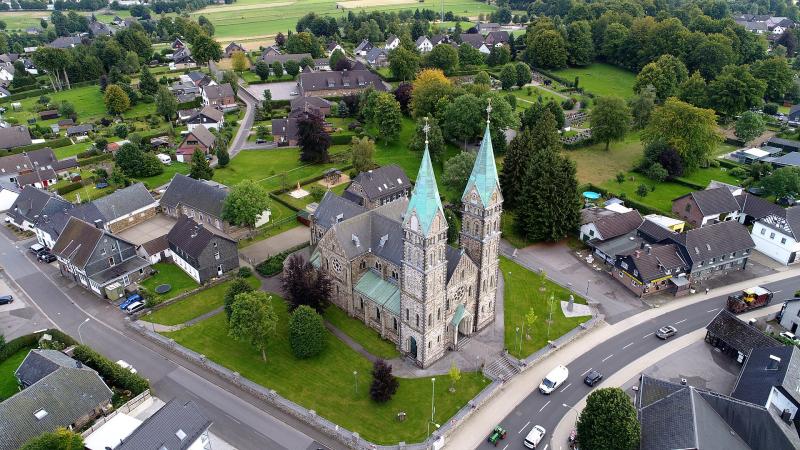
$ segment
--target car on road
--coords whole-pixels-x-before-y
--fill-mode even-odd
[[[535,449],[538,444],[542,441],[544,436],[546,432],[545,428],[540,425],[535,425],[527,435],[523,442],[524,446],[531,449]]]
[[[543,380],[539,387],[539,391],[544,394],[550,394],[562,384],[568,378],[569,372],[565,366],[560,365],[551,370]]]
[[[37,257],[43,253],[48,251],[48,249],[43,245],[38,243],[34,243],[29,247],[29,251],[37,256]]]
[[[492,444],[496,447],[499,441],[506,438],[507,434],[507,430],[502,427],[501,425],[497,425],[492,431],[488,437],[487,441]]]
[[[126,370],[136,375],[137,371],[132,365],[123,360],[118,360],[116,363],[117,365]]]
[[[9,304],[13,302],[13,296],[11,295],[2,295],[4,296],[0,296],[0,305],[4,305]]]
[[[50,263],[57,260],[57,257],[48,251],[41,253],[38,257],[38,261],[46,263]]]
[[[264,139],[256,139],[255,142],[255,144],[265,144],[268,142]]]
[[[134,302],[128,305],[125,309],[126,313],[128,314],[132,314],[137,312],[145,308],[145,303],[140,301],[134,301]]]
[[[678,330],[673,326],[665,326],[658,329],[655,334],[657,337],[663,340],[666,340],[676,335]]]
[[[128,306],[135,302],[143,300],[140,294],[136,293],[133,293],[129,295],[128,296],[119,306],[121,310],[125,310]]]
[[[300,94],[296,91],[291,91],[290,94],[290,96],[296,96]]]
[[[584,383],[589,386],[592,387],[598,383],[602,380],[603,376],[599,371],[595,370],[591,370],[584,379]]]

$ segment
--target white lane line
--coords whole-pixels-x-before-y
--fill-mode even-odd
[[[565,390],[571,386],[571,383],[569,383],[569,384],[560,390],[560,392],[564,392]]]
[[[507,445],[503,447],[503,450],[506,450],[510,444],[505,444]]]
[[[604,362],[614,356],[612,355],[614,354],[611,354],[605,358],[600,361],[603,362]]]
[[[634,344],[632,343],[634,342],[630,343],[626,345],[622,348],[623,350],[631,346],[632,345]]]
[[[519,431],[518,434],[521,434],[528,426],[532,422],[528,421]]]
[[[585,371],[585,372],[580,375],[583,376],[584,376],[592,370],[592,368],[589,368],[589,369]]]
[[[540,408],[539,412],[540,412],[552,401],[548,401],[547,403]]]
[[[546,444],[544,448],[543,449],[543,450],[547,450],[549,446],[549,444]]]
[[[650,333],[644,336],[643,335],[643,339],[645,339],[655,334],[656,333]]]
[[[685,319],[675,322],[675,325],[685,322],[688,319]]]
[[[241,423],[240,421],[236,419],[232,416],[230,414],[222,412],[226,415],[226,416],[235,422],[241,425]]]
[[[712,309],[707,311],[709,313],[717,311],[720,308],[716,308]]]

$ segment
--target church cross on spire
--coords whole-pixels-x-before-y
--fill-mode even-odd
[[[490,116],[492,109],[491,102],[491,98],[488,99],[488,104],[486,109],[487,115],[487,127],[490,123]]]
[[[427,148],[428,142],[428,135],[430,128],[429,124],[428,123],[428,118],[427,116],[423,119],[425,120],[425,124],[423,128],[423,130],[425,134],[425,144]]]

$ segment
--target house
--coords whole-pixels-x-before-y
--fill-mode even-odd
[[[81,37],[77,36],[68,36],[64,37],[59,37],[54,40],[46,45],[49,47],[61,49],[65,49],[72,48],[76,47],[77,45],[81,45],[82,41]]]
[[[62,210],[54,211],[49,214],[41,216],[36,222],[34,231],[38,242],[48,248],[53,248],[56,241],[65,228],[70,218],[74,217],[88,223],[101,227],[104,225],[105,218],[94,202],[90,202],[76,205],[68,204]]]
[[[79,165],[76,157],[72,157],[56,161],[52,163],[52,168],[56,174],[58,178],[68,178],[71,173],[76,171],[79,167]]]
[[[171,254],[169,249],[169,245],[166,234],[141,244],[137,249],[137,254],[150,262],[150,264],[155,264],[159,262],[163,259],[169,258]]]
[[[147,189],[143,183],[139,182],[100,198],[92,202],[97,208],[104,219],[103,224],[104,229],[112,233],[117,233],[155,217],[158,203]]]
[[[795,167],[800,166],[800,152],[796,151],[793,151],[778,157],[766,157],[761,160],[767,162],[771,164],[776,168],[787,167]]]
[[[151,272],[150,263],[136,254],[136,248],[134,244],[109,233],[96,225],[71,217],[52,248],[52,253],[58,258],[60,274],[75,281],[100,297],[108,297],[110,290],[120,286],[124,288],[149,276]]]
[[[790,107],[789,113],[787,115],[787,120],[790,122],[800,122],[800,104],[795,104]]]
[[[789,152],[796,152],[800,151],[800,141],[786,139],[773,137],[766,142],[766,145],[773,147],[779,148],[784,151]]]
[[[187,216],[221,231],[226,232],[233,227],[222,220],[222,214],[223,206],[228,194],[228,190],[201,180],[196,180],[181,174],[175,174],[160,201],[160,205],[163,212],[171,217],[178,218],[182,216]]]
[[[278,47],[274,45],[272,45],[264,49],[261,56],[262,60],[264,56],[274,55],[278,55],[282,53]]]
[[[200,94],[201,90],[195,83],[190,80],[185,81],[178,81],[173,83],[170,87],[171,92],[176,95],[189,95],[196,96]]]
[[[52,168],[52,166],[57,160],[53,151],[50,147],[44,148],[22,153],[7,156],[0,158],[0,181],[13,183],[17,183],[17,177],[23,173],[31,172],[36,168]]]
[[[62,119],[57,122],[57,125],[59,129],[65,129],[70,127],[74,125],[74,123],[73,119]]]
[[[800,440],[794,427],[782,420],[778,411],[705,389],[656,379],[642,373],[639,381],[635,402],[640,429],[639,450],[706,449],[749,450],[766,450],[800,448]]]
[[[384,46],[384,48],[388,51],[395,49],[400,45],[400,40],[396,35],[392,34],[390,34],[388,38],[386,40]]]
[[[186,46],[183,41],[179,38],[177,38],[172,42],[171,47],[173,50],[177,50],[181,49],[186,48]]]
[[[757,221],[774,214],[780,215],[783,214],[783,208],[765,199],[743,191],[735,196],[740,208],[738,214],[734,219],[745,225],[750,225]]]
[[[220,234],[217,230],[187,216],[181,216],[167,235],[167,239],[172,261],[193,279],[201,284],[213,278],[219,277],[226,273],[239,267],[239,261],[237,245],[236,241]]]
[[[746,164],[750,164],[754,162],[760,161],[766,158],[773,157],[782,151],[780,148],[765,146],[763,147],[743,148],[731,155],[736,158],[739,163]]]
[[[614,264],[614,276],[625,286],[639,297],[669,291],[678,296],[688,290],[688,282],[686,275],[689,265],[682,255],[679,246],[675,244],[652,245],[641,243],[639,248],[616,255],[616,260]]]
[[[191,71],[186,74],[181,76],[181,81],[185,81],[191,83],[198,88],[201,88],[208,85],[213,85],[218,84],[210,76],[202,72],[198,71]],[[199,93],[199,89],[197,92]]]
[[[744,363],[753,350],[757,348],[779,347],[780,343],[760,330],[740,319],[726,309],[722,309],[706,327],[707,332],[705,338],[708,343],[730,357],[735,358],[737,362]]]
[[[120,440],[119,446],[114,450],[157,450],[161,449],[178,450],[198,450],[211,448],[209,431],[212,421],[207,418],[193,401],[184,401],[177,399],[172,399],[138,426],[133,432]]]
[[[58,110],[46,110],[39,112],[39,116],[40,120],[49,120],[58,118],[60,116]]]
[[[92,124],[81,124],[83,125],[72,126],[67,129],[67,137],[83,136],[87,136],[89,132],[93,132],[94,128]]]
[[[213,128],[219,130],[224,123],[224,113],[212,106],[205,106],[184,121],[187,125],[188,131],[192,131],[197,127],[201,125],[207,129]]]
[[[366,62],[374,67],[384,67],[388,65],[388,51],[382,48],[375,47],[369,51],[365,57]]]
[[[437,34],[430,37],[430,39],[431,43],[434,47],[441,44],[446,44],[451,43],[450,36],[446,34]]]
[[[92,36],[96,38],[102,36],[109,36],[113,34],[113,30],[107,25],[103,23],[95,20],[89,22],[89,30]]]
[[[0,212],[4,212],[8,210],[13,206],[17,199],[20,193],[20,189],[15,184],[6,182],[0,181]]]
[[[789,299],[783,302],[782,308],[777,317],[781,326],[785,329],[795,334],[800,326],[800,297],[794,297],[796,298]]]
[[[488,45],[484,42],[484,38],[479,34],[469,33],[465,33],[460,35],[462,43],[465,43],[470,45],[484,54],[490,54],[491,51]]]
[[[18,197],[7,213],[7,217],[11,220],[9,223],[22,230],[33,231],[41,218],[51,215],[69,208],[71,204],[52,193],[30,186],[21,189]]]
[[[34,170],[18,174],[16,178],[17,185],[21,188],[28,186],[33,186],[37,188],[45,189],[58,182],[58,176],[52,168],[48,167],[36,167]]]
[[[716,223],[722,220],[728,220],[729,216],[735,216],[739,209],[739,205],[730,190],[724,187],[695,191],[675,199],[672,202],[672,213],[696,227],[701,227],[710,224]]]
[[[313,71],[330,71],[332,69],[330,65],[330,58],[317,58],[313,60],[314,64]],[[312,71],[311,67],[306,66],[303,70],[308,72]]]
[[[37,27],[29,27],[24,31],[29,35],[36,36],[40,34],[41,33],[41,29]]]
[[[669,230],[676,233],[680,233],[684,231],[685,222],[674,218],[656,214],[651,214],[643,216],[644,221],[649,221],[661,227]]]
[[[751,403],[779,412],[781,418],[790,424],[799,419],[797,414],[800,407],[800,349],[793,345],[755,348],[751,351],[742,368],[731,396],[739,400]]]
[[[497,23],[483,23],[479,22],[475,27],[479,34],[483,34],[483,35],[487,34],[491,32],[500,31],[501,25]]]
[[[689,264],[690,269],[689,279],[695,281],[711,278],[729,271],[745,270],[751,250],[756,246],[746,227],[734,221],[727,221],[700,228],[689,230],[670,239],[678,245],[684,258]]]
[[[329,58],[336,50],[342,51],[340,52],[344,53],[344,49],[341,46],[341,45],[336,42],[331,42],[327,45],[326,49],[326,53]]]
[[[298,97],[290,101],[291,111],[293,112],[297,111],[317,115],[323,118],[331,114],[331,103],[327,100],[320,97],[311,96],[307,97]]]
[[[0,450],[15,450],[32,438],[46,432],[51,432],[60,427],[78,430],[98,416],[111,409],[112,392],[95,371],[55,350],[32,350],[15,373],[26,381],[32,383],[0,404],[0,434],[3,438],[0,442]]]
[[[638,211],[634,210],[624,213],[600,214],[599,216],[589,217],[595,214],[594,210],[600,208],[587,208],[581,211],[582,219],[582,224],[580,228],[580,238],[583,242],[592,240],[601,241],[609,240],[636,230],[641,225],[643,220]],[[600,210],[604,212],[608,210],[604,208]]]
[[[428,37],[422,34],[415,42],[415,46],[420,53],[426,53],[431,51],[433,47],[432,43]]]
[[[387,87],[383,82],[378,75],[368,70],[357,69],[346,71],[338,71],[307,73],[301,73],[298,77],[299,92],[301,96],[317,96],[321,97],[338,96],[344,96],[359,93],[369,87],[373,87],[376,91],[386,91]]]
[[[4,87],[0,87],[0,98],[4,98],[10,96],[11,94],[9,90]]]
[[[800,205],[784,209],[776,206],[777,210],[754,222],[751,234],[756,250],[785,265],[792,264],[798,261],[798,252],[800,252]]]
[[[358,56],[365,56],[374,46],[369,40],[364,39],[354,48],[354,54]]]
[[[272,119],[271,123],[271,127],[273,139],[278,145],[284,144],[290,146],[297,146],[299,137],[298,132],[298,125],[299,119],[297,118],[292,117],[284,119]]]
[[[184,47],[177,50],[173,53],[172,60],[169,64],[170,70],[175,70],[188,68],[192,68],[197,66],[196,60],[192,57],[190,49],[188,47]]]
[[[226,46],[224,50],[224,54],[226,58],[231,58],[234,52],[241,52],[246,54],[246,51],[243,46],[235,42],[231,42]]]
[[[210,85],[202,87],[202,104],[205,106],[212,106],[223,111],[227,111],[238,108],[236,101],[236,95],[230,83],[226,83],[218,85]]]
[[[509,43],[510,34],[506,31],[492,31],[487,33],[484,40],[485,44],[489,47],[495,46],[494,47],[503,45]]]
[[[283,54],[272,51],[270,47],[261,54],[258,60],[262,61],[271,66],[274,62],[279,62],[283,65],[289,61],[294,61],[300,64],[305,58],[313,59],[310,53]]]
[[[199,149],[206,155],[210,153],[214,146],[216,138],[204,125],[196,125],[192,131],[185,135],[183,140],[176,150],[176,158],[178,162],[184,162],[188,163],[195,151]]]
[[[4,128],[0,128],[0,149],[10,149],[22,146],[26,146],[32,143],[31,137],[27,127],[23,126],[12,126]]]
[[[351,182],[343,194],[343,197],[369,210],[401,198],[406,198],[410,195],[412,186],[410,181],[404,171],[398,165],[390,164],[379,168],[359,173]]]

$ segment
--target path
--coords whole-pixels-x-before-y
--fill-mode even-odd
[[[239,250],[240,256],[252,265],[258,264],[272,256],[308,242],[310,237],[308,228],[304,226],[298,225],[298,226],[272,237],[254,243]]]
[[[137,321],[150,330],[160,333],[177,331],[183,328],[191,326],[201,321],[212,317],[224,311],[224,306],[220,306],[220,307],[189,320],[190,321],[175,325],[166,325],[140,320]]]
[[[236,135],[231,142],[229,149],[229,155],[231,159],[242,150],[246,143],[254,122],[254,117],[256,105],[258,100],[243,86],[243,80],[240,79],[237,91],[237,97],[245,103],[246,107],[245,115],[241,122]]]

